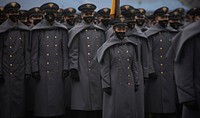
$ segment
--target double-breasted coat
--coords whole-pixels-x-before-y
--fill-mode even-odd
[[[65,107],[64,86],[64,79],[62,75],[63,70],[69,70],[68,55],[68,46],[67,48],[68,40],[68,29],[63,25],[55,21],[51,26],[48,21],[44,18],[43,20],[31,29],[32,47],[31,54],[32,72],[39,72],[40,76],[40,80],[36,81],[35,92],[35,104],[34,108],[35,116],[40,116],[44,117],[51,116],[56,116],[63,115],[65,112]]]
[[[130,40],[126,37],[126,38],[122,40],[118,39],[114,34],[114,36],[107,40],[99,49],[97,55],[98,61],[101,65],[102,66],[101,70],[102,76],[102,88],[111,88],[111,94],[105,93],[104,91],[103,98],[103,118],[138,118],[136,100],[135,86],[139,86],[139,82],[138,61],[138,55],[137,43],[134,42]]]
[[[90,24],[86,24],[83,20],[83,22],[78,25],[77,25],[69,31],[69,44],[68,44],[70,51],[69,50],[70,64],[70,69],[77,69],[79,74],[80,81],[72,80],[71,95],[71,109],[76,110],[83,110],[87,111],[96,110],[101,110],[102,108],[102,94],[101,83],[100,66],[97,62],[95,56],[98,49],[105,41],[105,33],[103,29],[92,23]]]
[[[3,74],[5,82],[0,83],[0,116],[1,118],[22,117],[24,116],[25,106],[25,75],[27,74],[31,75],[30,60],[30,45],[29,28],[23,24],[19,21],[15,23],[14,23],[9,19],[3,23],[0,27],[0,74]]]
[[[174,58],[170,57],[166,58],[166,55],[171,45],[172,40],[173,36],[177,33],[177,31],[169,27],[165,28],[162,27],[158,24],[155,25],[145,32],[148,38],[150,53],[150,62],[152,62],[150,68],[151,72],[156,71],[154,72],[156,76],[152,77],[154,78],[151,77],[146,81],[145,86],[145,108],[146,112],[155,113],[174,113],[176,110],[177,98],[175,82],[174,78],[173,59]]]

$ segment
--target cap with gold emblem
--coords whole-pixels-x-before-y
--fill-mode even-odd
[[[99,10],[98,13],[100,16],[109,16],[110,14],[110,10],[111,12],[110,8],[103,8]]]
[[[41,16],[42,14],[42,12],[39,7],[35,7],[33,8],[32,8],[28,11],[29,17],[34,16]]]
[[[124,5],[120,7],[121,11],[124,12],[122,11],[127,11],[133,9],[134,9],[134,7],[130,5]]]
[[[173,11],[169,13],[169,19],[172,20],[180,20],[181,18],[180,13],[177,11]]]
[[[79,11],[84,11],[82,12],[87,11],[93,11],[97,8],[96,7],[95,5],[90,3],[85,3],[87,4],[80,5],[78,8]]]
[[[14,11],[19,11],[19,10],[21,6],[19,3],[15,2],[11,2],[9,3],[4,6],[4,10],[7,12]]]
[[[194,16],[200,16],[200,8],[199,7],[195,7],[192,12],[191,14]]]
[[[71,7],[64,9],[62,13],[62,15],[70,16],[74,16],[76,13],[76,9]]]
[[[57,12],[57,11],[59,8],[59,7],[56,3],[51,2],[43,4],[40,8],[42,12],[43,11],[46,12],[46,11]]]
[[[154,11],[154,16],[163,16],[167,15],[169,9],[167,8],[169,7],[160,7],[162,8],[158,8],[158,9]]]
[[[136,11],[133,7],[132,9],[124,10],[122,11],[122,15],[128,18],[130,17],[134,17],[136,15]]]

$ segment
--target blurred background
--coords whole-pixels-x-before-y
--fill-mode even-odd
[[[111,1],[113,0],[0,0],[0,6],[3,6],[10,2],[15,1],[21,4],[21,9],[27,10],[33,7],[38,7],[47,2],[53,2],[57,3],[60,7],[64,9],[68,7],[73,7],[77,9],[78,6],[87,2],[89,2],[94,4],[97,6],[97,10],[98,10],[104,7],[111,7]],[[165,6],[169,7],[170,10],[172,10],[176,8],[181,7],[187,10],[192,7],[196,7],[200,6],[200,0],[121,0],[121,5],[129,4],[135,7],[136,8],[145,8],[146,10],[151,12],[160,7]]]

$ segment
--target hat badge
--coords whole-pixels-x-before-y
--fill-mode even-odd
[[[52,8],[54,4],[51,3],[47,5],[50,6],[48,7]]]
[[[70,13],[71,12],[74,10],[71,8],[68,9]]]
[[[39,10],[39,8],[35,8],[35,12],[38,12]]]
[[[145,11],[143,9],[139,9],[139,12],[142,13]]]
[[[174,12],[174,15],[178,15],[178,12]]]
[[[11,4],[12,7],[15,7],[16,5],[15,1],[14,3],[13,1]]]
[[[166,9],[168,8],[164,7],[161,9],[165,12],[168,10]]]
[[[92,6],[89,4],[87,4],[86,7],[89,8]]]
[[[108,9],[104,9],[104,12],[107,13],[108,11]]]
[[[128,10],[130,6],[126,5],[125,8],[127,10]]]
[[[124,16],[123,18],[122,16],[119,20],[121,21],[119,22],[124,22],[125,20]]]

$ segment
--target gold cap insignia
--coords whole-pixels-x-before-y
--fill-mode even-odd
[[[55,5],[51,3],[47,5],[50,7],[51,8]]]
[[[68,9],[69,12],[73,12],[73,9],[71,8]]]
[[[16,2],[12,2],[11,5],[13,7],[17,6],[16,5]]]
[[[92,6],[89,4],[87,4],[86,7],[89,8]]]
[[[105,10],[104,8],[104,12],[107,13],[108,11],[107,7]]]
[[[165,12],[168,10],[166,9],[168,8],[164,7],[161,9]]]
[[[125,6],[124,6],[126,10],[127,10],[131,7],[127,5]]]

